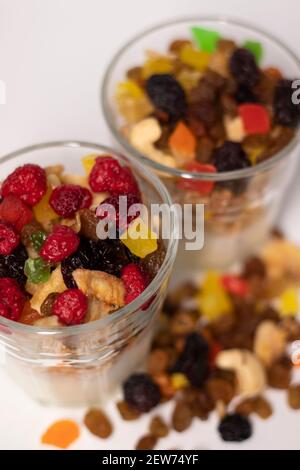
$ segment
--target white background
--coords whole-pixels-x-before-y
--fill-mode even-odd
[[[0,0],[0,79],[7,83],[7,104],[0,106],[0,156],[23,146],[43,141],[63,139],[86,140],[110,144],[110,138],[99,107],[99,89],[101,77],[114,51],[135,33],[152,24],[175,17],[210,14],[225,15],[243,19],[272,32],[297,52],[299,48],[299,31],[300,9],[299,0],[176,0]],[[70,411],[55,409],[45,409],[32,402],[1,373],[0,378],[0,449],[39,448],[39,437],[47,425],[57,418],[68,417],[82,419],[83,410]],[[300,448],[300,422],[298,413],[289,413],[283,404],[275,417],[262,425],[257,424],[256,437],[241,446],[228,446],[234,448]],[[172,434],[167,443],[162,443],[163,448],[223,448],[223,443],[216,437],[216,422],[213,418],[209,424],[195,424],[187,434],[181,435]],[[134,424],[119,424],[113,439],[103,442],[89,436],[86,430],[74,448],[132,448],[138,436],[145,432],[148,417],[138,427]],[[289,212],[285,212],[285,225],[294,238],[298,238],[298,230],[294,220],[299,220],[297,192],[295,188]],[[274,393],[275,399],[284,402],[283,395]]]

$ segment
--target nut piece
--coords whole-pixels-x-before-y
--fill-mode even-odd
[[[227,117],[225,117],[224,121],[224,125],[226,132],[228,140],[235,142],[240,142],[244,139],[245,135],[245,132],[243,123],[242,119],[238,116],[233,118]]]
[[[49,295],[54,292],[58,293],[62,293],[67,289],[64,283],[60,267],[59,265],[52,273],[48,281],[43,284],[39,286],[39,290],[36,292],[34,294],[30,301],[31,307],[41,313],[41,307],[43,303]]]
[[[79,289],[81,289],[85,295],[94,297],[98,300],[101,301],[110,306],[110,311],[115,310],[125,305],[125,288],[123,282],[117,277],[101,271],[94,271],[83,269],[78,269],[73,272],[73,277]]]
[[[259,325],[256,331],[254,342],[254,352],[257,356],[262,362],[266,366],[270,366],[272,363],[274,361],[281,357],[285,351],[286,347],[286,333],[281,327],[277,326],[274,322],[266,320]]]
[[[253,396],[260,393],[264,388],[266,384],[266,377],[264,368],[256,356],[252,353],[246,350],[236,349],[229,350],[226,350],[219,353],[216,358],[216,366],[222,369],[226,369],[233,370],[236,374],[238,389],[239,394],[245,397]]]

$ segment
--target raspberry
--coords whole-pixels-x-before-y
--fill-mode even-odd
[[[248,419],[244,416],[235,413],[235,414],[226,415],[221,421],[219,425],[218,430],[223,440],[229,442],[241,442],[247,439],[251,436],[252,432],[252,428],[251,424]]]
[[[134,263],[130,263],[122,269],[121,275],[121,279],[123,280],[125,287],[126,292],[125,297],[125,303],[128,304],[140,295],[146,288],[148,284],[148,280],[145,274],[143,273],[138,265]]]
[[[21,199],[14,195],[9,195],[0,203],[0,219],[4,220],[10,223],[15,227],[18,232],[21,232],[22,228],[32,220],[33,216],[31,209],[24,203]]]
[[[109,211],[109,207],[103,211],[103,205],[110,205],[114,207],[116,216],[115,220],[117,229],[124,229],[136,218],[140,215],[140,212],[135,213],[137,214],[127,216],[128,211],[132,205],[140,203],[140,199],[134,195],[129,194],[126,196],[119,196],[115,195],[109,197],[102,202],[98,208],[96,215],[98,215],[100,219],[106,218],[111,219]],[[120,197],[126,197],[125,202],[123,202],[125,209],[124,213],[120,214]],[[102,211],[100,216],[99,211]]]
[[[41,248],[40,252],[40,256],[45,260],[49,262],[60,262],[70,255],[76,251],[79,245],[80,239],[74,231],[68,227],[60,225],[56,225],[53,230],[51,234],[47,237]]]
[[[52,193],[49,201],[50,205],[55,212],[62,217],[68,218],[72,218],[79,209],[89,208],[92,202],[92,196],[89,190],[78,185],[69,184],[65,184],[59,186],[54,189]]]
[[[238,84],[243,85],[249,88],[253,87],[258,83],[260,75],[259,69],[256,63],[254,55],[248,50],[243,48],[237,48],[233,53],[230,59],[229,65],[230,71],[233,77],[234,77]]]
[[[4,221],[0,221],[0,255],[6,255],[4,256],[10,255],[13,251],[18,245],[20,241],[20,238],[18,234],[12,225]]]
[[[30,206],[36,205],[42,198],[46,192],[47,187],[45,171],[37,165],[31,164],[27,164],[18,168],[11,174],[7,177],[3,183],[1,191],[2,197],[5,197],[11,194],[18,196],[21,200]]]
[[[139,373],[141,374],[134,374],[127,379],[123,386],[124,394],[125,401],[132,407],[137,410],[141,412],[147,412],[156,406],[157,406],[160,401],[161,396],[160,391],[158,385],[154,383],[150,376],[147,374]]]
[[[61,322],[67,325],[76,325],[82,323],[83,319],[86,314],[88,306],[88,300],[81,290],[75,288],[73,289],[69,289],[58,295],[53,305],[52,312],[53,314],[58,316]]]
[[[25,304],[25,297],[18,284],[14,279],[8,278],[0,278],[0,315],[11,320],[17,321],[20,317]]]
[[[140,196],[138,185],[131,171],[128,167],[122,167],[117,160],[108,156],[106,157],[100,157],[96,159],[96,162],[89,176],[89,182],[91,189],[95,192],[103,192],[107,191],[114,195],[123,195],[132,194],[138,197]]]

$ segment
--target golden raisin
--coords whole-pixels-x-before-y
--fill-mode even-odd
[[[166,437],[168,435],[169,431],[168,427],[164,421],[160,416],[154,416],[151,421],[149,427],[150,434],[158,438]]]
[[[113,430],[112,425],[110,421],[104,412],[100,409],[92,408],[87,413],[84,419],[84,423],[91,433],[101,438],[106,439],[112,434]]]
[[[146,435],[139,439],[139,440],[135,448],[137,450],[153,450],[157,442],[157,437],[154,436],[149,434],[150,435]]]
[[[130,407],[126,401],[121,401],[116,404],[119,412],[123,420],[128,421],[130,421],[135,420],[139,418],[141,414],[136,410],[134,408]]]

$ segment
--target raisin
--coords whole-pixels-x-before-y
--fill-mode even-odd
[[[168,427],[162,418],[158,416],[154,416],[151,421],[149,427],[150,434],[158,438],[162,438],[167,436],[169,431]]]
[[[285,79],[278,82],[275,90],[274,103],[275,120],[279,124],[290,127],[296,127],[300,120],[300,104],[294,104],[292,100],[292,96],[294,92],[292,85],[293,81]]]
[[[162,265],[166,255],[166,249],[162,240],[158,240],[158,246],[157,250],[151,253],[141,260],[140,264],[143,271],[145,271],[151,281],[156,276]]]
[[[251,279],[253,277],[258,277],[262,279],[265,278],[266,274],[266,267],[264,263],[261,258],[253,256],[253,257],[247,259],[244,265],[244,268],[242,276],[247,279]]]
[[[152,75],[146,82],[146,91],[153,104],[159,109],[167,113],[172,121],[176,121],[185,115],[187,106],[185,94],[184,90],[175,78],[168,74],[158,74],[156,75]]]
[[[208,394],[206,390],[204,389],[199,390],[194,388],[189,387],[183,390],[183,399],[188,405],[192,411],[193,415],[198,418],[202,420],[207,420],[210,412],[214,410],[214,403],[211,398]]]
[[[223,440],[229,442],[241,442],[247,439],[251,436],[252,432],[252,428],[251,424],[248,419],[244,416],[234,413],[235,414],[226,415],[221,421],[218,427],[218,430]]]
[[[251,163],[243,149],[240,143],[228,141],[227,140],[224,144],[216,149],[213,154],[213,163],[219,172],[233,171],[249,167]]]
[[[112,426],[110,421],[103,411],[99,409],[94,408],[89,410],[85,416],[84,421],[85,426],[88,428],[91,433],[101,438],[106,439],[112,434],[113,430]]]
[[[154,375],[162,373],[166,371],[169,365],[170,359],[169,355],[167,351],[163,349],[156,348],[151,351],[148,357],[147,362],[147,369],[149,373],[149,374]]]
[[[230,71],[232,75],[239,84],[244,85],[250,88],[254,86],[258,83],[260,76],[260,72],[258,67],[256,63],[254,55],[248,50],[243,48],[237,48],[233,53],[230,59],[229,64]]]
[[[96,217],[93,211],[89,209],[81,209],[78,213],[79,215],[81,224],[80,233],[83,237],[91,239],[94,241],[98,241],[97,233],[96,232],[97,222],[98,222]]]
[[[277,389],[288,389],[291,379],[291,372],[292,366],[291,362],[288,357],[283,357],[277,361],[272,364],[267,372],[268,383],[270,387]]]
[[[140,373],[142,374],[134,374],[127,379],[123,386],[124,393],[124,397],[127,403],[134,408],[141,412],[147,412],[156,406],[159,402],[161,397],[159,387],[153,381],[149,375]]]
[[[244,85],[239,85],[234,95],[235,100],[240,104],[247,103],[256,103],[257,99],[255,95],[252,90],[248,87]]]
[[[170,330],[173,335],[185,335],[190,333],[195,330],[197,322],[199,318],[198,312],[190,311],[180,311],[175,313],[175,315],[171,318],[170,325]]]
[[[199,139],[197,143],[196,154],[196,160],[202,163],[207,163],[210,161],[214,148],[214,144],[212,140],[208,137],[203,136],[203,137]]]
[[[219,116],[218,109],[214,103],[208,100],[203,100],[196,103],[192,103],[189,107],[189,112],[192,117],[203,122],[207,127],[214,125],[217,121]]]
[[[7,277],[15,279],[22,288],[25,286],[27,279],[26,275],[24,273],[24,269],[25,263],[28,257],[27,252],[23,244],[19,244],[19,245],[11,254],[6,256],[0,254],[0,277]]]
[[[196,387],[201,387],[208,375],[209,367],[209,351],[208,344],[204,338],[198,333],[191,333],[186,338],[184,349],[178,358],[175,364],[172,368],[171,372],[180,372],[185,374],[192,385]]]
[[[137,419],[140,417],[140,413],[135,409],[129,406],[127,402],[125,401],[121,401],[117,403],[117,407],[120,414],[123,420],[128,421],[136,420]]]
[[[37,221],[36,220],[32,220],[32,221],[24,226],[21,231],[21,240],[24,246],[30,248],[32,248],[32,240],[31,238],[33,234],[39,232],[43,232],[43,228],[41,224]]]
[[[288,403],[291,408],[295,410],[299,410],[300,408],[300,385],[293,385],[288,388]]]
[[[221,378],[215,377],[211,377],[206,384],[206,388],[210,396],[215,403],[220,400],[227,405],[231,401],[235,394],[235,386],[228,381]]]
[[[72,272],[77,269],[81,268],[82,269],[91,269],[91,264],[93,260],[88,240],[84,238],[81,238],[79,246],[77,251],[70,256],[64,259],[61,264],[61,270],[65,284],[69,288],[76,288],[77,286],[74,279],[73,280]]]
[[[41,314],[45,317],[50,316],[54,313],[52,311],[54,303],[58,295],[59,294],[54,292],[50,294],[49,294],[42,304],[40,310],[41,310]]]
[[[172,419],[172,427],[178,432],[182,432],[189,428],[192,422],[193,418],[193,414],[191,408],[183,401],[179,401],[176,405],[173,412]]]
[[[148,435],[146,435],[140,438],[135,448],[137,450],[153,450],[157,442],[157,437],[154,436],[150,434]]]

